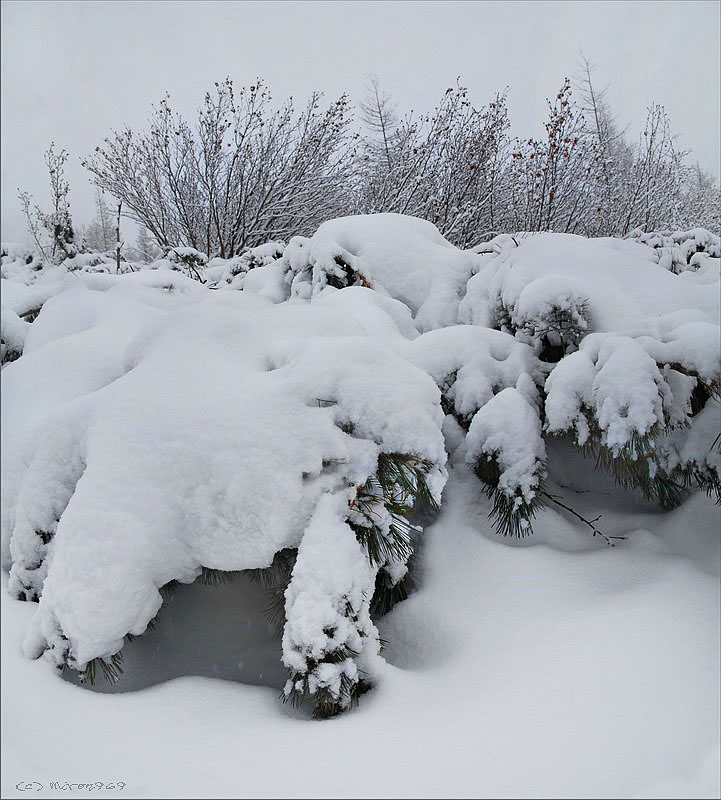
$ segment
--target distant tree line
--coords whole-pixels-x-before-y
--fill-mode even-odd
[[[154,109],[145,131],[115,130],[84,162],[98,189],[122,201],[124,212],[143,228],[143,250],[187,245],[209,255],[227,258],[267,241],[312,234],[323,220],[350,214],[396,212],[428,219],[455,245],[469,248],[495,232],[552,230],[594,236],[623,236],[638,228],[653,230],[704,227],[720,232],[719,186],[677,146],[664,106],[653,104],[648,110],[645,127],[637,142],[631,142],[612,116],[604,94],[594,87],[591,65],[585,60],[574,86],[567,78],[549,104],[544,136],[534,139],[511,138],[506,91],[477,109],[460,83],[448,89],[431,113],[399,115],[395,104],[373,77],[355,118],[347,95],[322,107],[322,95],[315,92],[306,106],[298,110],[291,99],[277,106],[262,80],[237,92],[230,78],[217,84],[206,96],[193,122],[172,109],[169,95]],[[99,194],[97,218],[85,232],[95,249],[107,249],[113,237]]]

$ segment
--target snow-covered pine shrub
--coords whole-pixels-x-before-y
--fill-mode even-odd
[[[225,259],[218,257],[212,259],[208,262],[205,273],[212,285],[232,284],[234,288],[240,288],[242,284],[242,277],[251,270],[268,265],[282,258],[286,245],[281,241],[274,241],[245,250],[239,255],[229,259]]]
[[[461,321],[490,325],[532,345],[542,364],[527,373],[540,391],[540,404],[523,403],[500,384],[494,394],[507,396],[507,401],[480,408],[469,425],[469,456],[478,475],[493,489],[498,531],[527,532],[535,503],[554,499],[542,489],[543,449],[538,430],[547,436],[568,434],[622,485],[635,488],[667,510],[681,503],[692,484],[718,494],[721,480],[718,457],[714,450],[713,418],[718,431],[720,370],[718,292],[708,293],[707,276],[689,272],[680,277],[609,243],[569,235],[541,234],[519,243],[506,241],[496,251],[483,255],[480,269],[470,281],[458,313]],[[526,431],[524,437],[502,437],[505,429]],[[704,412],[704,425],[699,425],[701,408]],[[528,412],[535,409],[532,425]]]
[[[522,285],[507,281],[504,270],[498,272],[499,256],[503,262],[528,236],[498,236],[482,249],[483,265],[488,265],[488,269],[479,271],[481,275],[469,283],[466,296],[459,311],[459,321],[486,325],[509,333],[521,341],[529,343],[542,361],[555,363],[567,353],[574,350],[588,329],[588,301],[582,285],[572,277],[551,272],[535,277],[529,275]]]
[[[455,324],[457,320],[458,303],[463,295],[467,281],[477,266],[478,256],[471,251],[458,250],[442,237],[434,225],[424,220],[397,214],[386,213],[339,218],[323,223],[312,238],[292,237],[281,260],[251,271],[243,281],[242,289],[281,302],[289,298],[313,299],[326,288],[366,287],[401,301],[410,309],[416,327],[422,331]]]
[[[15,360],[22,354],[27,328],[36,310],[28,307],[23,303],[20,296],[28,293],[26,287],[35,282],[46,266],[45,261],[26,245],[14,243],[3,243],[0,247],[0,275],[3,285],[0,313],[0,364],[5,364]]]
[[[466,439],[467,459],[486,488],[486,492],[494,501],[492,514],[496,520],[498,531],[504,535],[514,534],[522,536],[531,531],[531,520],[543,503],[542,483],[545,475],[545,446],[541,433],[541,425],[537,408],[530,404],[516,388],[508,387],[492,397],[473,417]]]
[[[35,278],[37,273],[45,267],[45,260],[31,248],[24,244],[12,243],[3,243],[0,247],[0,277],[4,280],[14,279],[29,283]]]
[[[180,271],[197,281],[204,282],[205,279],[203,274],[208,261],[207,255],[191,247],[176,247],[164,247],[162,259],[151,264],[151,268],[157,268],[161,265],[170,269]]]
[[[719,276],[712,263],[678,275],[658,264],[652,249],[640,242],[556,234],[497,238],[494,245],[461,252],[443,240],[429,223],[393,214],[331,220],[309,239],[296,239],[281,255],[269,245],[266,261],[214,286],[243,291],[214,291],[161,261],[134,273],[105,275],[59,268],[28,281],[3,280],[3,303],[25,323],[23,355],[5,367],[3,377],[3,468],[3,561],[11,567],[10,591],[39,603],[25,642],[25,652],[94,675],[118,676],[123,641],[152,626],[165,594],[176,582],[219,581],[245,570],[268,587],[275,616],[284,627],[282,659],[290,674],[282,696],[293,703],[310,697],[319,717],[350,707],[376,676],[380,645],[373,619],[407,594],[420,511],[437,506],[445,480],[442,415],[458,441],[465,435],[465,457],[492,499],[496,530],[507,535],[529,535],[534,516],[544,504],[556,504],[602,533],[548,490],[554,479],[547,457],[551,438],[562,437],[593,457],[621,483],[670,508],[695,487],[718,495],[721,486]]]
[[[115,259],[107,254],[94,252],[92,253],[82,253],[66,259],[62,261],[62,266],[70,272],[74,272],[79,271],[91,273],[108,273],[115,272],[117,267]]]
[[[386,606],[405,574],[413,533],[409,515],[417,505],[437,505],[445,477],[439,393],[430,377],[385,346],[366,337],[357,322],[331,307],[275,306],[248,293],[211,292],[176,273],[161,270],[128,274],[61,293],[43,308],[30,333],[34,344],[22,358],[10,365],[3,386],[4,414],[18,417],[27,388],[41,381],[47,396],[6,443],[3,534],[11,561],[10,592],[39,603],[25,643],[25,653],[92,675],[118,673],[124,637],[142,634],[162,604],[161,588],[174,581],[189,582],[209,571],[267,570],[278,574],[277,555],[297,551],[285,597],[284,662],[292,673],[287,698],[310,697],[320,717],[345,709],[373,681],[379,652],[378,634],[369,617],[372,602]],[[60,351],[73,367],[73,380],[54,355]]]
[[[689,270],[693,271],[704,263],[704,256],[716,259],[721,258],[721,239],[710,231],[702,228],[697,228],[686,231],[673,231],[669,230],[646,232],[640,228],[636,228],[628,234],[627,239],[638,242],[652,248],[655,259],[659,265],[677,274]]]
[[[286,597],[286,624],[283,637],[284,663],[292,673],[284,689],[285,698],[298,705],[310,696],[315,701],[314,716],[321,718],[331,716],[350,707],[369,686],[368,678],[373,672],[373,661],[379,654],[379,641],[371,617],[371,609],[390,610],[398,596],[404,597],[403,583],[413,551],[410,517],[415,511],[438,507],[437,499],[428,484],[427,477],[434,467],[430,461],[398,453],[380,453],[375,472],[349,497],[323,497],[301,541]],[[308,636],[309,624],[315,626],[315,635]]]
[[[545,447],[541,435],[540,408],[542,387],[550,366],[539,359],[531,346],[506,332],[475,325],[458,325],[427,332],[409,343],[406,350],[407,358],[430,374],[441,390],[443,409],[455,418],[466,432],[466,458],[494,500],[494,516],[500,533],[522,535],[530,531],[529,521],[542,503],[540,494],[545,472]]]
[[[3,306],[0,310],[0,364],[4,365],[19,358],[23,351],[28,327],[30,323],[24,320],[12,309]]]
[[[518,451],[518,463],[509,460],[514,448],[495,448],[484,440],[473,442],[471,464],[495,497],[497,530],[520,535],[530,531],[531,512],[544,501],[559,502],[542,488],[546,468],[537,436],[539,425],[542,437],[570,435],[623,485],[631,486],[668,508],[684,499],[689,483],[709,487],[719,483],[712,465],[693,470],[685,460],[673,468],[660,455],[666,435],[676,442],[685,427],[695,428],[698,400],[713,395],[718,382],[718,272],[708,265],[679,277],[658,267],[652,249],[633,240],[589,239],[566,234],[503,235],[468,252],[442,245],[429,223],[383,214],[334,220],[323,225],[312,239],[300,242],[305,272],[285,271],[292,282],[302,278],[307,289],[293,294],[323,303],[333,289],[319,281],[314,295],[308,254],[315,250],[331,253],[342,247],[350,266],[361,269],[375,290],[408,306],[416,329],[427,333],[396,349],[431,374],[443,394],[443,406],[468,432],[475,416],[490,399],[509,388],[517,389],[527,402],[494,403],[481,417],[491,416],[491,427],[505,425],[504,417],[513,418],[537,459]],[[289,297],[280,265],[285,258],[247,278],[242,288],[280,302]],[[570,359],[570,372],[588,377],[589,385],[564,384],[565,359]],[[506,341],[524,349],[522,370],[516,368],[516,357],[506,360],[511,349]],[[486,328],[495,328],[494,352],[487,352]],[[589,358],[595,346],[591,366],[573,356],[581,350]],[[639,395],[626,402],[621,395],[632,385]],[[464,337],[480,341],[475,350],[466,348]],[[529,426],[528,407],[538,420]],[[524,475],[520,483],[510,479],[515,474]],[[546,381],[560,367],[558,379]],[[590,406],[579,399],[588,395]],[[376,314],[366,306],[363,314]]]
[[[359,259],[331,239],[318,237],[310,238],[297,236],[291,238],[283,257],[287,269],[285,279],[290,286],[290,296],[308,299],[321,291],[327,286],[339,289],[349,286],[359,285],[372,288],[368,278],[362,273]]]

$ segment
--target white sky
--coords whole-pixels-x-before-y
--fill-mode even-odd
[[[2,2],[2,239],[19,241],[27,238],[16,198],[17,186],[31,191],[42,206],[48,204],[47,174],[41,158],[51,140],[70,151],[71,202],[76,222],[85,223],[93,216],[92,189],[79,162],[115,127],[143,127],[153,103],[169,90],[177,108],[192,112],[215,81],[229,75],[240,86],[262,75],[277,99],[291,95],[302,101],[316,88],[330,97],[346,92],[356,101],[363,97],[366,74],[374,72],[403,109],[429,110],[459,74],[478,106],[509,85],[512,132],[520,136],[539,135],[546,111],[546,100],[577,67],[580,48],[596,66],[597,84],[610,84],[609,99],[620,121],[635,138],[642,129],[646,106],[654,100],[665,104],[682,147],[692,149],[700,164],[717,176],[721,173],[719,121],[719,2],[590,2],[312,2],[88,2],[13,2]]]

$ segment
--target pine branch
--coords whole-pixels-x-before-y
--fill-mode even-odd
[[[123,673],[123,657],[122,650],[109,657],[98,657],[88,662],[83,671],[79,672],[81,682],[93,685],[95,684],[98,668],[102,672],[105,679],[108,683],[113,684],[117,683]]]
[[[229,571],[205,567],[202,567],[201,573],[196,580],[200,585],[215,587],[220,587],[232,582],[241,575],[243,571]]]
[[[245,571],[252,581],[261,583],[265,588],[267,602],[265,610],[266,618],[274,629],[281,631],[285,623],[285,592],[290,581],[297,556],[297,548],[284,548],[276,553],[270,566],[266,568],[253,569]]]
[[[510,496],[499,487],[501,472],[497,459],[493,456],[482,454],[473,467],[475,473],[482,483],[484,493],[493,500],[493,509],[488,516],[495,521],[496,533],[505,536],[514,536],[522,538],[533,533],[532,521],[538,511],[545,507],[541,497],[541,492],[537,491],[529,501],[519,493]]]
[[[592,426],[592,436],[582,450],[585,455],[594,457],[596,466],[611,474],[616,484],[626,489],[639,489],[647,500],[658,502],[664,511],[672,510],[682,504],[689,496],[688,482],[680,472],[670,474],[657,463],[654,441],[659,431],[658,426],[644,435],[634,433],[630,441],[616,453],[599,442],[600,434],[593,430],[596,426]],[[675,477],[681,478],[681,482],[677,481]]]

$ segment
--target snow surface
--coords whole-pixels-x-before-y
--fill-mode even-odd
[[[619,489],[557,434],[572,432],[578,445],[597,435],[613,454],[659,429],[654,465],[721,475],[721,456],[709,445],[721,427],[720,405],[713,399],[691,417],[696,376],[711,386],[721,378],[718,243],[701,230],[621,241],[552,234],[501,236],[470,251],[457,251],[429,222],[386,214],[328,221],[311,237],[269,243],[228,261],[187,250],[119,276],[85,253],[76,264],[45,267],[19,246],[3,246],[2,345],[23,355],[2,367],[2,511],[4,653],[4,796],[23,796],[16,782],[37,779],[53,797],[49,781],[125,781],[131,796],[713,797],[719,794],[719,512],[702,493],[665,515],[636,494]],[[376,575],[347,522],[356,491],[375,470],[379,454],[397,452],[432,462],[429,487],[443,503],[439,520],[417,540],[416,593],[377,621],[368,608]],[[299,548],[286,600],[283,640],[263,628],[256,594],[244,583],[233,590],[180,586],[178,602],[159,612],[160,640],[146,634],[129,645],[129,685],[142,690],[102,695],[57,679],[44,659],[81,668],[89,659],[114,653],[161,609],[160,587],[172,579],[190,585],[204,566],[228,571],[264,567],[285,547]],[[610,549],[558,506],[540,511],[526,540],[498,539],[488,518],[492,505],[469,468],[482,453],[497,458],[505,494],[530,501],[543,476],[546,490],[620,540]],[[351,712],[321,724],[279,702],[280,662],[336,695],[343,677],[372,676],[374,687]],[[185,652],[198,630],[199,597],[218,591],[216,664]],[[338,663],[316,661],[341,645],[359,654]],[[153,668],[143,661],[156,640]],[[40,596],[38,605],[10,598]],[[397,579],[406,565],[388,564]],[[548,344],[562,351],[546,361]]]
[[[603,513],[607,531],[631,537],[623,547],[600,548],[586,533],[552,510],[544,512],[533,536],[514,548],[492,536],[486,517],[489,507],[474,478],[464,468],[457,453],[439,521],[425,533],[422,588],[381,621],[381,635],[390,642],[380,683],[352,712],[320,724],[278,702],[278,689],[199,677],[181,677],[135,693],[100,695],[59,680],[43,661],[29,662],[21,656],[21,643],[34,607],[3,595],[3,797],[26,796],[15,789],[18,780],[42,781],[45,797],[85,796],[85,792],[50,791],[50,781],[125,781],[125,792],[93,792],[95,796],[168,797],[719,797],[719,605],[717,508],[701,495],[669,515],[635,511],[630,498],[598,483],[592,496],[558,490],[587,514]],[[580,481],[576,464],[567,471]]]

